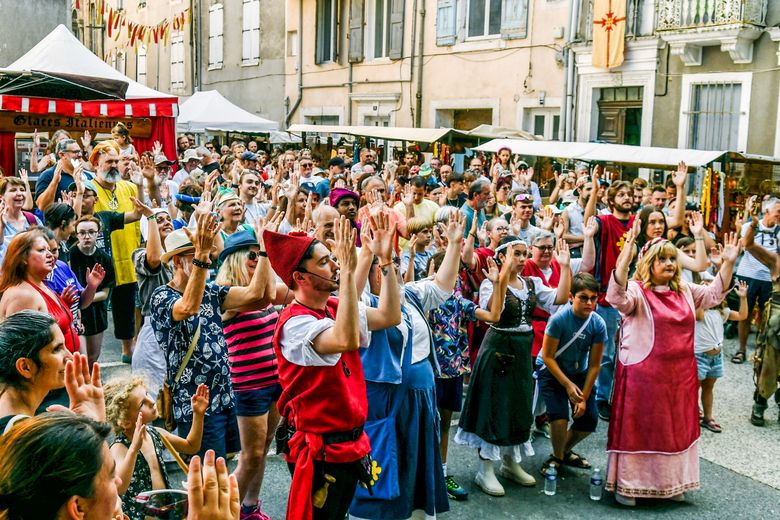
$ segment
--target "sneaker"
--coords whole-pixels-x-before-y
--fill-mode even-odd
[[[249,512],[245,512],[246,510],[245,506],[241,506],[240,520],[271,520],[271,518],[262,512],[258,506]]]
[[[598,416],[602,421],[609,422],[611,415],[611,407],[608,402],[604,401],[597,401]]]
[[[534,434],[538,434],[550,440],[551,436],[549,427],[549,423],[544,423],[544,424],[536,426],[535,427]]]
[[[634,507],[636,504],[636,499],[633,497],[628,497],[615,492],[615,499],[618,504],[628,507]]]
[[[685,497],[684,493],[680,493],[680,494],[669,497],[669,500],[677,502],[683,502],[685,501]]]
[[[468,496],[468,492],[451,476],[445,477],[445,482],[447,489],[448,497],[453,500],[461,501],[463,500],[467,500]]]

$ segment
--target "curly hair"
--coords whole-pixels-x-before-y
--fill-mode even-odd
[[[678,250],[672,242],[668,241],[663,241],[649,247],[642,257],[638,260],[634,279],[640,282],[647,288],[652,288],[654,285],[651,280],[654,261],[663,255],[675,258],[677,264],[677,268],[674,275],[668,284],[671,290],[679,293],[681,289],[681,267],[678,260]]]
[[[146,383],[143,378],[136,376],[125,376],[108,382],[104,387],[104,391],[106,406],[106,420],[118,434],[125,429],[120,424],[127,419],[130,395],[134,390],[140,386],[146,387]]]

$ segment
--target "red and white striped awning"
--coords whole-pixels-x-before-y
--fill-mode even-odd
[[[61,99],[0,95],[0,110],[17,112],[41,114],[55,114],[64,116],[106,117],[115,118],[142,117],[178,117],[178,107],[177,98],[142,99],[119,101],[76,101]]]

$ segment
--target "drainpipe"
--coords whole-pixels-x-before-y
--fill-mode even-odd
[[[289,109],[285,118],[285,127],[289,127],[291,119],[293,115],[301,103],[303,94],[302,61],[303,50],[302,52],[303,34],[302,28],[303,22],[303,0],[299,0],[298,7],[298,31],[297,68],[297,86],[298,96],[292,107]]]
[[[411,40],[410,51],[410,81],[412,80],[414,75],[415,55],[416,37],[417,15],[417,0],[414,0],[412,10],[413,11]],[[414,119],[414,125],[418,126],[416,123],[418,119],[417,115],[412,107],[412,101],[410,98],[410,112]],[[410,92],[411,90],[411,84],[410,86]],[[404,149],[406,148],[404,144]]]
[[[197,15],[195,18],[197,26],[196,32],[197,36],[197,45],[195,50],[196,62],[196,73],[194,87],[195,91],[198,92],[202,90],[202,74],[201,76],[202,68],[202,23],[201,19],[202,13],[202,0],[198,0]]]
[[[425,30],[425,15],[426,13],[424,1],[420,10],[420,29],[419,52],[416,99],[415,120],[415,127],[419,128],[421,124],[423,77],[424,38]]]
[[[571,48],[571,44],[575,41],[577,33],[577,25],[579,21],[581,0],[573,0],[570,11],[570,18],[567,37],[567,41],[564,50],[565,71],[564,80],[565,100],[560,113],[564,123],[564,140],[569,141],[573,140],[574,115],[575,63],[574,57]]]
[[[348,127],[352,125],[352,104],[353,82],[353,65],[352,61],[348,59],[348,81],[347,88],[348,92],[347,101],[347,116],[346,118]]]

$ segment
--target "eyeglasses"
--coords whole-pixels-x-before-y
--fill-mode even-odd
[[[68,149],[64,150],[69,153],[78,154],[80,155],[82,153],[80,149],[78,149],[72,150],[74,149],[66,150]]]
[[[555,246],[541,246],[536,245],[532,246],[544,252],[549,252],[553,251],[554,247]]]
[[[302,168],[309,168],[313,167],[313,163],[301,163],[300,166]]]
[[[257,260],[260,256],[259,252],[255,251],[249,251],[248,255],[248,259],[251,261],[253,261]]]
[[[166,173],[171,171],[171,167],[167,166],[161,167],[157,166],[159,167],[156,167],[157,171],[163,173],[161,172],[166,172]]]
[[[597,302],[599,297],[597,296],[588,297],[583,295],[578,295],[576,296],[579,301],[583,303],[595,303]]]
[[[92,236],[96,236],[99,232],[96,230],[87,230],[85,231],[79,231],[77,232],[77,236],[82,237]]]
[[[188,500],[187,493],[180,490],[164,489],[144,492],[134,497],[135,502],[139,504],[140,509],[144,516],[161,519],[178,518],[182,519],[186,517],[188,508]]]

